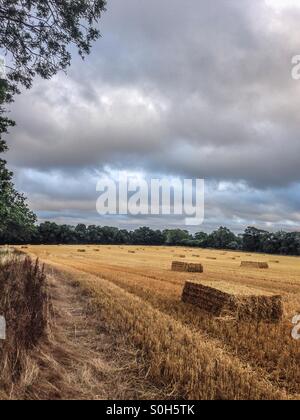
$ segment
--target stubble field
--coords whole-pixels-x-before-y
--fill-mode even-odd
[[[300,342],[292,338],[292,319],[300,310],[300,258],[285,257],[169,247],[83,246],[30,246],[25,251],[33,257],[37,257],[48,265],[63,272],[83,289],[92,292],[95,305],[111,332],[123,336],[125,340],[136,348],[139,362],[145,368],[145,376],[157,387],[164,390],[165,398],[202,399],[300,399]],[[277,324],[243,322],[219,319],[193,306],[181,302],[182,291],[186,280],[206,280],[212,283],[222,281],[234,288],[245,286],[282,295],[284,303],[284,320]],[[171,272],[171,263],[175,260],[204,264],[204,274]],[[240,267],[242,261],[268,261],[269,270]]]

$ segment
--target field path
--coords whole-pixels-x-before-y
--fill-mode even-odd
[[[104,325],[94,316],[89,295],[82,293],[81,289],[64,274],[47,267],[50,293],[53,310],[50,340],[42,346],[36,361],[39,371],[38,376],[28,389],[27,398],[32,399],[85,399],[101,400],[151,398],[163,398],[162,393],[149,384],[140,370],[134,349],[125,346],[121,338],[108,333]]]

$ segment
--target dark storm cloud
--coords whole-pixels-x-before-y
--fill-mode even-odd
[[[275,200],[292,200],[278,192],[281,188],[300,181],[298,158],[300,151],[299,133],[300,83],[291,79],[291,57],[300,52],[298,34],[299,8],[277,11],[262,0],[190,1],[184,4],[180,1],[111,0],[101,26],[103,37],[96,45],[91,56],[83,63],[76,58],[68,76],[60,75],[49,82],[37,81],[33,90],[20,96],[13,107],[13,115],[18,124],[11,139],[10,163],[16,168],[19,182],[23,175],[28,181],[21,184],[35,199],[35,207],[42,207],[46,210],[47,197],[51,197],[52,207],[76,209],[79,200],[86,201],[86,187],[90,192],[94,186],[94,171],[106,167],[129,169],[143,169],[149,172],[206,178],[237,183],[241,181],[249,185],[239,209],[234,209],[233,193],[229,191],[222,205],[222,212],[218,213],[219,202],[210,210],[216,217],[230,219],[230,214],[242,220],[280,221],[290,219],[284,212],[291,209],[292,205],[283,203],[277,212]],[[62,174],[68,185],[81,184],[76,197],[64,196],[72,205],[62,204],[63,194],[55,182],[50,188],[42,174],[49,172],[55,180],[55,174]],[[249,207],[248,197],[252,188],[256,191],[256,201],[264,193],[263,205],[258,200],[255,215]],[[35,177],[28,179],[28,169],[32,169]],[[39,192],[42,188],[44,193],[43,206]],[[293,221],[299,217],[293,211]]]

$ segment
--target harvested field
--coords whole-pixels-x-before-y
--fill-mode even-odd
[[[183,302],[192,304],[219,317],[231,317],[241,321],[254,321],[259,322],[263,321],[270,322],[278,322],[282,320],[283,314],[283,306],[282,297],[258,290],[243,286],[235,286],[229,285],[223,282],[204,282],[198,283],[186,282],[184,289],[182,298]]]
[[[183,262],[173,261],[172,266],[172,271],[182,272],[195,273],[203,273],[204,270],[202,265],[201,264],[187,263]]]
[[[258,262],[246,261],[242,261],[241,263],[241,267],[248,268],[265,269],[269,269],[269,266],[267,262]]]
[[[197,306],[180,301],[186,282],[199,283],[199,273],[177,272],[170,270],[175,255],[180,254],[180,249],[167,247],[147,247],[134,255],[129,255],[128,251],[136,251],[136,247],[111,247],[99,246],[101,253],[87,247],[84,255],[78,254],[75,246],[29,246],[28,253],[67,275],[87,293],[92,293],[95,305],[110,334],[119,336],[127,343],[136,348],[143,371],[147,373],[147,380],[167,391],[170,398],[189,399],[300,399],[299,341],[292,339],[293,318],[300,310],[300,259],[292,257],[277,257],[281,264],[271,264],[268,270],[254,270],[250,267],[240,268],[240,259],[247,260],[244,254],[232,252],[220,257],[220,251],[201,250],[201,258],[206,261],[200,283],[211,289],[218,290],[219,297],[224,283],[224,293],[241,296],[256,296],[267,297],[267,304],[274,297],[281,295],[284,311],[281,321],[270,323],[267,319],[251,321],[235,314],[235,319],[224,322],[210,310],[200,310]],[[200,259],[193,257],[195,250],[190,248],[187,261],[196,265]],[[259,259],[270,261],[270,256],[260,254]]]

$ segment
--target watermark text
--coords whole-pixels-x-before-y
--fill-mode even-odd
[[[6,340],[6,321],[4,317],[2,316],[0,316],[0,340]]]
[[[97,184],[97,190],[100,194],[96,205],[97,211],[100,215],[163,216],[183,216],[186,226],[200,226],[204,221],[204,192],[205,184],[203,179],[153,179],[147,180],[141,177],[135,176],[126,176],[123,174],[118,176],[118,180],[107,178],[100,179]]]
[[[0,55],[0,79],[5,79],[6,77],[6,62],[4,57]]]
[[[293,80],[297,80],[296,81],[300,80],[300,55],[296,55],[292,57],[292,62],[291,60],[292,66],[291,75]]]
[[[296,340],[300,340],[300,314],[294,317],[292,321],[293,325],[295,325],[292,331],[292,337]]]

